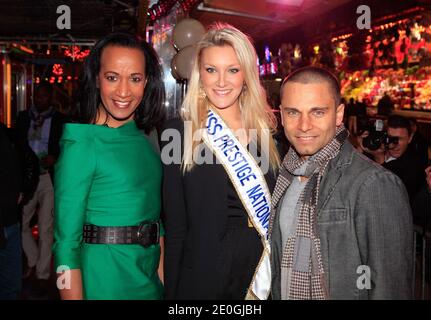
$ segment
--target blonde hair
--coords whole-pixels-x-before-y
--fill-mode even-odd
[[[269,154],[266,155],[272,168],[275,172],[279,166],[280,162],[279,156],[274,142],[271,136],[275,131],[277,126],[277,122],[266,101],[266,96],[264,88],[260,85],[257,63],[257,56],[253,45],[248,37],[243,33],[234,27],[227,24],[217,23],[211,26],[209,30],[197,44],[196,52],[196,56],[192,70],[187,93],[182,104],[181,112],[181,116],[184,121],[190,121],[192,126],[185,126],[185,133],[184,154],[182,166],[184,173],[188,171],[194,166],[193,157],[193,153],[199,148],[195,148],[202,143],[202,139],[195,141],[189,138],[193,137],[196,131],[205,128],[207,119],[207,111],[210,104],[206,96],[202,94],[200,74],[200,63],[202,52],[204,49],[216,46],[229,46],[233,48],[239,61],[244,77],[246,89],[242,91],[239,97],[239,102],[241,110],[241,115],[245,130],[253,129],[257,129],[257,140],[258,146],[261,139],[267,139],[269,146]]]

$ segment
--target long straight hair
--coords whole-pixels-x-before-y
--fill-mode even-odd
[[[164,85],[162,79],[162,73],[158,57],[153,48],[147,43],[130,34],[122,33],[112,33],[98,41],[85,61],[78,97],[78,103],[74,111],[73,115],[76,121],[82,123],[94,124],[96,120],[98,109],[101,104],[100,90],[97,86],[97,77],[100,71],[101,57],[103,50],[109,46],[115,46],[138,49],[144,54],[145,60],[145,66],[146,84],[142,101],[134,112],[134,119],[138,127],[144,130],[147,134],[154,129],[159,129],[165,118],[165,108],[164,104],[165,96]]]
[[[183,172],[187,172],[194,166],[193,155],[198,145],[202,143],[202,139],[196,141],[188,139],[188,137],[193,137],[196,131],[204,128],[207,120],[207,113],[210,103],[206,97],[202,95],[200,72],[199,73],[202,53],[204,49],[217,46],[229,46],[233,48],[239,61],[241,68],[244,72],[245,88],[240,95],[239,99],[239,103],[241,110],[241,115],[245,130],[253,129],[257,129],[257,140],[256,142],[259,146],[260,141],[268,141],[269,148],[268,160],[274,172],[279,168],[280,161],[279,156],[274,142],[271,135],[274,134],[277,126],[276,118],[272,113],[267,103],[265,91],[260,83],[257,65],[257,56],[254,47],[248,37],[243,33],[234,27],[227,24],[217,23],[211,26],[209,30],[197,44],[197,52],[195,61],[192,70],[188,90],[183,102],[181,110],[181,116],[184,121],[191,121],[191,128],[185,126],[185,135],[184,154],[182,166]],[[191,133],[186,131],[191,129]]]

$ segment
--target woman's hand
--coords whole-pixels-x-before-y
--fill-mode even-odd
[[[59,289],[60,295],[62,300],[83,300],[82,280],[81,269],[73,269],[71,270],[66,270],[62,273],[57,273],[57,288]]]

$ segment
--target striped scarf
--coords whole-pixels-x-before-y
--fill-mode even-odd
[[[55,110],[52,106],[50,107],[46,110],[42,112],[39,112],[34,106],[29,109],[29,115],[33,125],[29,128],[29,139],[32,140],[40,140],[42,136],[42,131],[43,125],[45,120],[53,116]]]
[[[347,130],[342,125],[337,128],[334,138],[322,149],[308,159],[309,163],[305,175],[308,179],[307,183],[298,200],[299,215],[296,230],[293,236],[288,238],[286,244],[283,249],[281,261],[281,299],[304,299],[329,299],[325,279],[325,273],[322,261],[320,245],[320,240],[317,233],[316,214],[320,184],[321,179],[330,160],[336,157],[342,145],[348,136]],[[282,164],[272,198],[272,204],[273,212],[270,220],[269,233],[271,237],[275,214],[277,210],[277,205],[287,189],[295,177],[294,172],[305,163],[306,159],[301,159],[295,150],[291,147]]]

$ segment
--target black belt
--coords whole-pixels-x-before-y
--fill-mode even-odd
[[[160,226],[159,222],[144,222],[137,226],[113,227],[104,227],[93,225],[84,225],[83,230],[83,241],[90,244],[139,244],[145,247],[159,243],[160,231]]]

